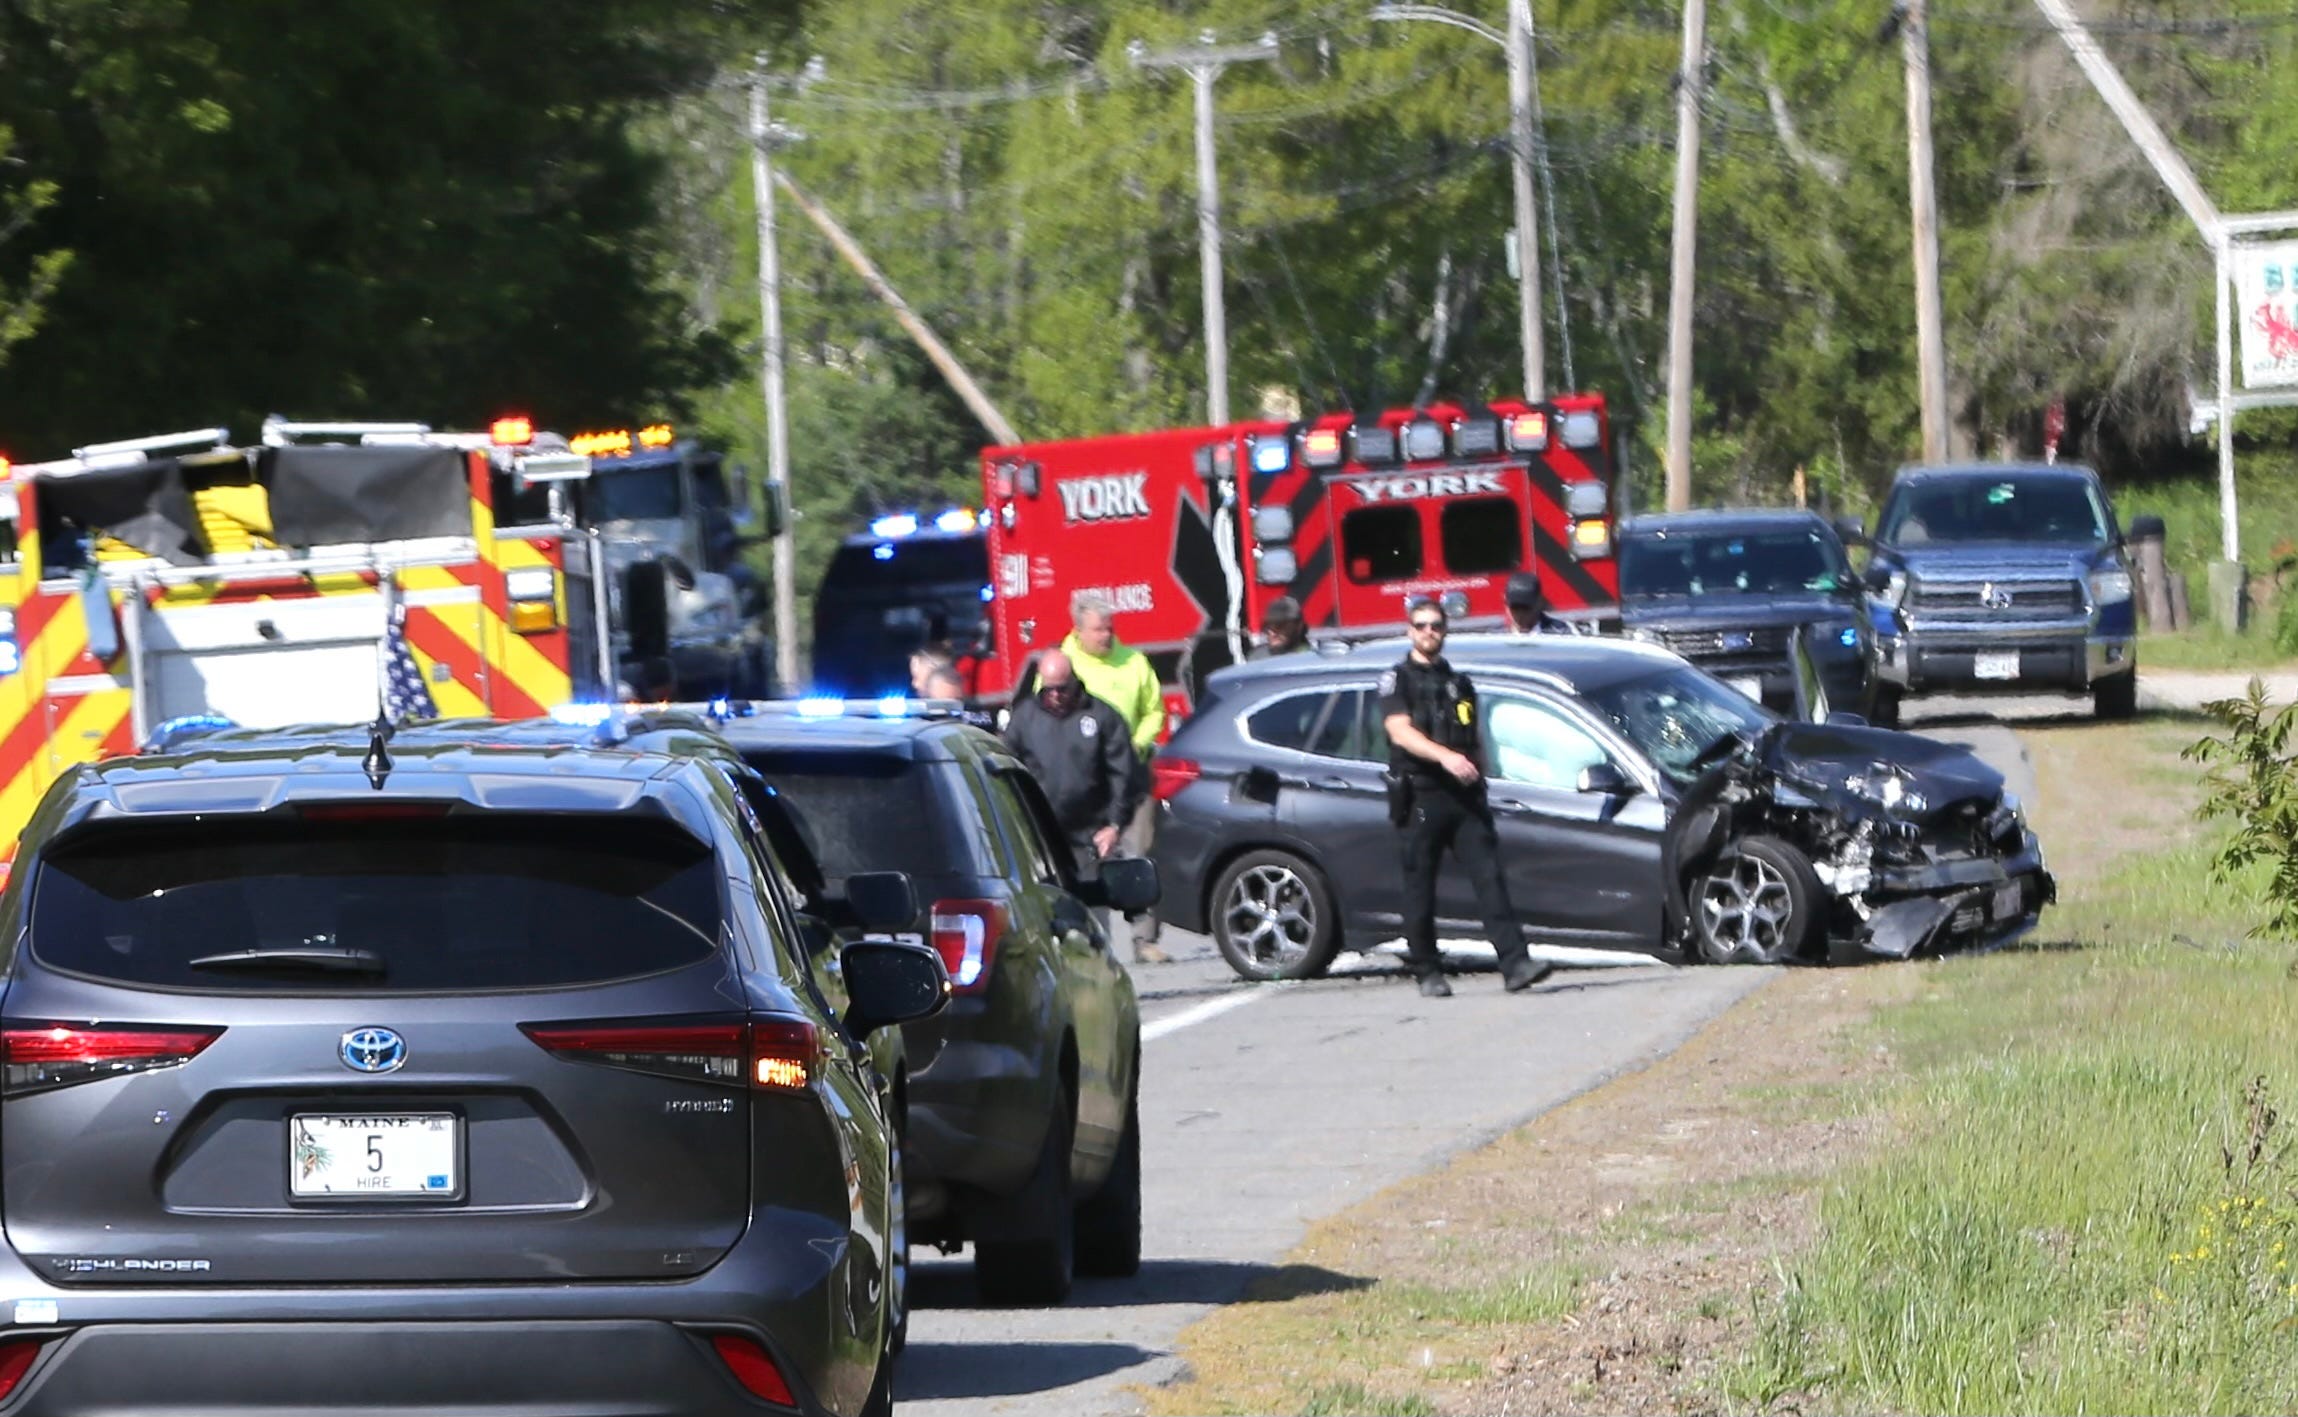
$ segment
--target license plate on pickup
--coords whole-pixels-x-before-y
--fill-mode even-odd
[[[1973,672],[1976,679],[2005,681],[2018,679],[2020,675],[2020,657],[2017,651],[1980,653],[1974,655]]]
[[[289,1175],[291,1196],[302,1198],[409,1198],[458,1199],[462,1191],[462,1143],[459,1119],[452,1113],[376,1113],[360,1114],[296,1114],[289,1119]]]
[[[2023,890],[2019,882],[2013,881],[1997,888],[1994,892],[1990,912],[1991,920],[2000,921],[2017,918],[2024,914]]]
[[[1727,678],[1727,684],[1750,699],[1760,703],[1762,699],[1763,683],[1761,677],[1742,676]]]

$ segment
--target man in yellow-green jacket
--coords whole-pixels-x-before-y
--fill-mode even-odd
[[[1090,591],[1074,596],[1071,606],[1073,629],[1061,646],[1086,692],[1110,705],[1127,722],[1137,761],[1146,773],[1146,760],[1155,750],[1165,722],[1162,687],[1148,657],[1117,640],[1113,627],[1114,606],[1105,598]],[[1153,846],[1156,802],[1145,792],[1120,845],[1129,854],[1146,858]],[[1133,917],[1133,960],[1146,963],[1166,962],[1168,956],[1158,947],[1159,921],[1153,910]]]

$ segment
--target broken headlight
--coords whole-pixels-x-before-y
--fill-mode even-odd
[[[1923,813],[1928,807],[1927,799],[1916,787],[1913,779],[1902,770],[1885,763],[1874,763],[1864,770],[1847,775],[1843,785],[1853,795],[1877,804],[1889,813],[1911,815]]]

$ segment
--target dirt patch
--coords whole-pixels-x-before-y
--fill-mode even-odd
[[[1921,995],[1930,966],[1919,963],[1856,970],[1790,970],[1652,1067],[1565,1106],[1430,1177],[1402,1185],[1314,1227],[1293,1260],[1344,1273],[1381,1276],[1371,1289],[1241,1306],[1213,1315],[1182,1337],[1191,1380],[1147,1395],[1152,1413],[1354,1411],[1673,1413],[1714,1409],[1717,1365],[1744,1351],[1756,1329],[1758,1295],[1776,1290],[1775,1265],[1812,1235],[1819,1179],[1872,1144],[1881,1121],[1844,1101],[1847,1090],[1891,1073],[1892,1058],[1861,1026],[1876,1008]]]

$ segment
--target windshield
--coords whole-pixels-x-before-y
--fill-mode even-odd
[[[834,883],[860,872],[899,870],[927,876],[971,873],[976,867],[975,857],[938,798],[925,766],[886,753],[745,751],[744,758],[794,804],[826,876]]]
[[[2110,540],[2109,519],[2096,489],[2087,479],[2059,474],[1928,478],[1903,484],[1890,499],[1878,527],[1877,540],[1896,546],[1977,542],[2063,542],[2095,545]]]
[[[1701,595],[1719,593],[1831,593],[1849,584],[1849,572],[1838,547],[1816,526],[1771,531],[1721,534],[1675,531],[1629,534],[1620,548],[1620,585],[1623,596]]]
[[[587,521],[594,525],[618,521],[678,519],[682,514],[679,467],[674,463],[663,466],[609,470],[597,468],[582,490]]]
[[[1586,697],[1670,778],[1686,783],[1696,775],[1693,765],[1725,735],[1754,733],[1778,721],[1775,715],[1736,690],[1686,664],[1586,692]]]

